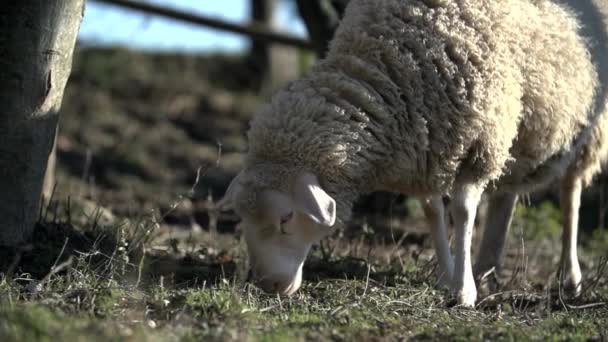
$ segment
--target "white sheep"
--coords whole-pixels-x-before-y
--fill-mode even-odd
[[[597,123],[593,129],[589,141],[579,148],[573,162],[568,166],[560,180],[560,206],[563,212],[562,250],[560,264],[563,286],[567,291],[576,294],[580,293],[582,276],[578,260],[576,245],[577,241],[578,215],[581,193],[584,188],[590,186],[593,178],[601,169],[608,159],[608,142],[606,138],[608,129],[608,0],[561,0],[572,7],[582,22],[581,30],[587,41],[590,48],[591,56],[599,71],[599,89],[595,104],[595,110],[598,114]],[[509,192],[507,188],[496,191],[491,195],[484,233],[474,272],[477,278],[493,269],[498,272],[501,266],[502,253],[506,236],[517,199],[517,193]],[[449,249],[445,258],[450,260]],[[447,245],[444,241],[442,246]]]
[[[326,58],[316,64],[305,78],[293,82],[273,96],[272,102],[254,115],[248,135],[249,149],[243,169],[229,187],[223,203],[231,203],[242,220],[241,226],[248,247],[250,264],[256,284],[266,291],[289,295],[300,288],[303,264],[310,247],[330,232],[330,227],[349,218],[352,204],[359,194],[379,190],[400,192],[434,200],[445,194],[451,194],[456,246],[453,275],[450,282],[460,304],[472,306],[477,299],[470,254],[471,237],[477,204],[484,190],[506,175],[518,181],[517,192],[529,191],[521,180],[537,174],[534,185],[548,181],[572,161],[576,145],[586,142],[595,118],[592,109],[597,81],[596,71],[573,15],[561,5],[541,0],[448,0],[376,1],[354,0],[349,4]]]
[[[579,264],[577,252],[578,214],[582,190],[591,185],[592,178],[601,170],[600,165],[605,165],[608,160],[608,143],[605,139],[608,131],[608,111],[603,111],[594,130],[589,144],[582,147],[575,160],[567,169],[559,181],[560,206],[563,213],[562,247],[560,265],[562,288],[572,295],[578,295],[581,290],[582,275]],[[491,194],[488,208],[487,219],[482,240],[474,269],[475,278],[479,279],[489,272],[499,273],[502,265],[503,251],[507,234],[518,197],[518,193],[497,191]],[[438,251],[438,257],[448,280],[451,274],[450,253],[447,240],[447,232],[438,237],[443,254]],[[434,211],[429,213],[433,220],[438,220],[443,213]],[[435,223],[443,226],[436,228],[441,232],[445,232],[445,222]]]

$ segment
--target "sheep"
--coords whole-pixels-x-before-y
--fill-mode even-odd
[[[562,250],[560,261],[561,280],[564,290],[573,295],[580,294],[582,277],[576,250],[578,214],[582,189],[590,186],[594,177],[608,161],[608,144],[606,137],[608,130],[608,1],[602,0],[583,1],[577,0],[565,0],[565,4],[572,7],[584,24],[581,30],[589,42],[591,57],[599,71],[599,92],[595,102],[595,109],[598,114],[597,123],[593,128],[588,142],[578,149],[575,159],[566,169],[559,182],[560,204],[563,214]],[[517,199],[517,193],[506,191],[495,191],[491,196],[485,228],[474,272],[476,279],[480,279],[483,275],[492,270],[500,272],[503,248],[511,218]],[[444,258],[449,261],[449,253]]]
[[[592,133],[589,144],[582,146],[575,160],[568,168],[559,181],[559,192],[560,206],[563,212],[562,246],[559,271],[563,289],[569,294],[575,296],[580,294],[582,282],[582,274],[579,265],[576,246],[578,231],[578,213],[582,191],[591,185],[592,178],[605,166],[608,159],[608,147],[605,141],[605,137],[608,130],[608,111],[604,111]],[[488,210],[488,219],[486,223],[474,270],[475,279],[480,280],[489,272],[500,273],[506,237],[519,194],[508,192],[497,192],[491,194]],[[449,251],[444,258],[448,263],[451,257],[448,247],[443,247]],[[439,238],[446,240],[447,233]],[[446,272],[449,278],[449,263]],[[436,212],[430,215],[441,215]]]
[[[471,264],[471,237],[477,206],[483,192],[494,187],[499,179],[515,179],[514,192],[530,191],[521,179],[534,178],[534,185],[546,184],[570,164],[578,146],[586,142],[597,116],[592,109],[598,81],[596,71],[574,15],[562,5],[545,0],[508,0],[497,2],[482,0],[387,0],[377,1],[353,0],[349,4],[325,59],[318,61],[308,75],[291,83],[276,93],[270,102],[254,114],[248,133],[248,149],[244,167],[229,185],[222,203],[233,207],[241,219],[241,228],[247,245],[253,281],[264,291],[291,296],[301,285],[303,264],[311,246],[349,218],[353,202],[360,194],[380,190],[399,192],[423,198],[433,204],[444,195],[451,195],[456,247],[450,284],[459,304],[473,307],[477,294]],[[442,243],[440,224],[431,229],[438,245]]]

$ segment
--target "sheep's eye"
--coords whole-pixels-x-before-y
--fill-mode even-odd
[[[289,213],[283,216],[282,215],[280,222],[282,226],[284,224],[291,220],[293,216],[293,212],[289,212]]]
[[[271,225],[264,227],[259,230],[260,236],[262,236],[266,237],[270,236],[276,231],[276,227],[274,225]]]
[[[281,217],[280,222],[280,232],[283,234],[287,234],[287,232],[285,230],[285,229],[284,225],[291,220],[293,216],[293,212],[291,212]]]

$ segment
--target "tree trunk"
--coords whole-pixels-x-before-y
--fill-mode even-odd
[[[48,156],[53,146],[63,92],[71,69],[73,51],[84,9],[84,0],[65,0],[59,1],[37,0],[5,0],[0,7],[0,83],[0,245],[16,245],[30,236],[39,213],[40,197]]]

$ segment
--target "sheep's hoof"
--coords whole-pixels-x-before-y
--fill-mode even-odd
[[[477,295],[477,291],[473,289],[474,290],[466,289],[462,289],[462,290],[458,292],[456,296],[457,300],[457,305],[464,307],[470,308],[474,308]]]
[[[462,283],[459,284],[455,283],[452,291],[456,297],[457,305],[459,306],[472,308],[475,306],[475,302],[477,297],[477,290],[472,275],[469,280],[465,280],[464,284]]]
[[[474,308],[475,306],[476,297],[469,294],[464,293],[460,293],[456,294],[457,293],[450,292],[446,298],[446,307],[450,308],[454,307],[469,308]]]
[[[578,277],[574,276],[570,276],[563,280],[562,287],[564,291],[565,294],[570,297],[576,297],[580,295],[581,294],[582,286],[581,278],[582,278],[579,273]]]
[[[452,292],[456,298],[457,304],[459,306],[473,308],[477,297],[477,290],[474,278],[472,272],[465,271],[464,274],[458,272],[454,272],[454,278],[452,281]]]
[[[570,297],[575,297],[580,295],[582,287],[582,275],[580,269],[578,266],[567,268],[563,271],[562,288],[565,294]]]

